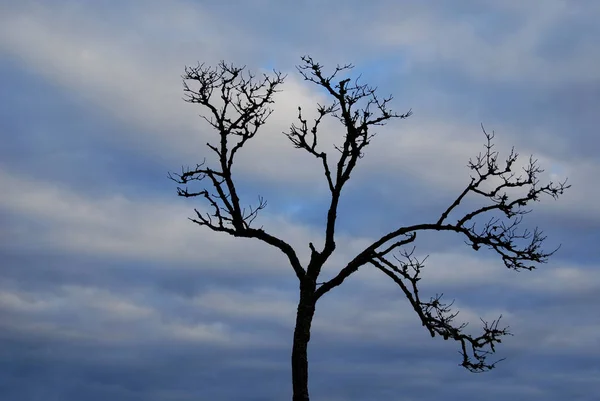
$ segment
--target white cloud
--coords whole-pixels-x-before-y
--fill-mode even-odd
[[[76,253],[110,255],[139,260],[194,262],[195,268],[210,269],[221,268],[225,265],[231,268],[253,269],[287,274],[292,270],[282,268],[281,263],[284,257],[280,252],[254,241],[237,239],[224,234],[213,233],[190,222],[187,218],[194,216],[193,206],[183,204],[175,205],[177,197],[171,202],[143,199],[130,199],[118,194],[102,198],[98,198],[74,192],[68,188],[0,171],[0,185],[7,189],[0,198],[0,208],[13,214],[26,217],[25,221],[13,223],[17,226],[10,237],[7,232],[2,234],[7,240],[21,248],[45,248],[66,250]],[[308,243],[313,232],[304,226],[294,225],[282,218],[265,213],[260,223],[273,228],[274,232],[298,247],[301,256],[308,253]],[[32,224],[42,224],[34,229],[28,227]],[[232,256],[225,261],[224,254]]]
[[[600,322],[595,321],[590,324],[581,324],[576,326],[566,325],[556,325],[552,327],[552,332],[542,340],[542,346],[547,349],[566,351],[570,352],[577,351],[586,353],[589,352],[594,353],[594,350],[600,349]]]
[[[406,50],[410,59],[428,63],[449,62],[465,72],[481,79],[508,80],[531,80],[547,83],[564,82],[583,82],[600,78],[594,66],[600,57],[592,42],[580,41],[572,56],[554,60],[544,59],[540,54],[538,48],[544,38],[555,29],[563,28],[572,15],[587,16],[600,11],[558,0],[548,1],[514,2],[488,2],[489,9],[473,20],[466,14],[463,18],[452,13],[452,17],[429,6],[412,4],[409,13],[404,5],[388,8],[386,13],[370,32],[372,41],[386,51]],[[486,39],[482,31],[493,30],[493,41]],[[510,31],[505,27],[515,25]]]
[[[28,335],[41,335],[55,339],[88,341],[117,344],[146,344],[150,342],[189,342],[223,347],[278,346],[277,341],[266,339],[249,331],[252,327],[248,326],[233,330],[230,323],[203,318],[197,312],[193,319],[185,318],[165,307],[168,302],[162,304],[153,299],[162,295],[146,291],[135,293],[121,294],[97,287],[65,285],[55,288],[50,292],[30,292],[19,290],[0,290],[0,307],[5,317],[0,325],[3,329]]]
[[[84,307],[94,311],[94,315],[99,316],[106,316],[108,319],[116,321],[129,321],[142,320],[151,317],[156,314],[156,311],[146,306],[137,303],[131,300],[122,299],[109,291],[97,288],[68,285],[61,288],[65,298],[69,298],[76,299],[78,307]]]
[[[134,260],[146,260],[187,263],[194,262],[194,266],[208,271],[214,269],[242,269],[281,275],[291,274],[283,255],[277,251],[255,241],[234,238],[224,234],[216,234],[187,220],[193,213],[192,206],[184,204],[176,205],[176,197],[172,202],[144,199],[130,199],[118,194],[101,198],[93,198],[88,195],[73,192],[70,188],[0,171],[0,186],[7,189],[0,198],[0,208],[14,215],[24,217],[27,223],[15,223],[10,235],[5,231],[3,235],[7,241],[21,247],[59,249],[77,253],[118,256]],[[483,260],[479,256],[452,252],[434,253],[430,255],[423,273],[428,283],[449,285],[509,283],[514,280],[513,274],[498,263]],[[286,240],[296,248],[303,263],[307,262],[309,241],[320,244],[323,236],[319,229],[291,222],[281,216],[265,213],[259,223],[276,235]],[[556,279],[562,283],[562,289],[586,288],[594,283],[586,270],[570,265],[549,269],[543,266],[531,280],[525,279],[529,286],[541,286],[547,291],[551,289],[551,282]],[[338,249],[323,270],[323,279],[330,278],[353,257],[372,242],[374,238],[339,235]],[[360,270],[367,272],[366,280],[382,281],[371,268],[365,267]],[[573,211],[586,206],[582,203],[574,203]],[[582,198],[582,202],[590,199]]]
[[[195,110],[185,106],[182,97],[180,76],[185,62],[194,63],[196,55],[201,54],[204,60],[214,62],[223,56],[220,49],[232,47],[225,38],[218,34],[218,21],[199,8],[183,2],[170,2],[166,8],[164,3],[150,1],[137,4],[145,12],[122,16],[128,19],[126,24],[116,24],[108,18],[96,18],[93,8],[39,4],[17,7],[2,14],[0,50],[21,60],[29,69],[78,94],[83,100],[112,114],[126,123],[145,132],[143,137],[122,136],[104,138],[129,147],[136,147],[152,153],[176,152],[186,154],[190,148],[196,149],[204,145],[201,136],[195,134],[198,128]],[[150,39],[144,32],[155,39]]]
[[[24,294],[20,294],[13,291],[0,291],[0,308],[7,310],[10,310],[22,313],[30,313],[41,312],[50,309],[55,305],[51,302],[47,300],[35,299],[30,296],[24,296]]]
[[[226,36],[219,28],[219,16],[209,14],[198,6],[181,2],[170,2],[166,8],[164,2],[144,2],[144,13],[132,15],[126,25],[116,25],[98,18],[88,10],[73,7],[67,12],[59,7],[36,6],[25,10],[9,11],[2,18],[2,36],[0,50],[21,59],[27,67],[51,81],[77,93],[94,107],[100,107],[132,127],[117,136],[108,135],[102,139],[177,163],[190,164],[200,161],[210,152],[204,143],[215,138],[214,134],[197,115],[205,112],[196,106],[184,103],[180,77],[183,72],[184,63],[195,64],[197,56],[210,65],[222,58],[230,61],[238,48],[249,51],[251,37],[241,41],[233,28],[228,28]],[[260,133],[246,151],[241,153],[237,165],[239,172],[256,174],[270,181],[307,180],[321,175],[318,163],[307,162],[307,157],[293,148],[281,131],[287,131],[297,113],[297,106],[301,104],[313,108],[321,97],[299,82],[295,72],[290,72],[284,91],[278,95],[274,113],[264,131]],[[149,30],[155,37],[163,39],[150,43],[137,32]],[[207,38],[187,47],[190,38]],[[155,17],[163,23],[149,26]]]
[[[80,93],[92,104],[104,108],[133,127],[118,137],[108,135],[106,139],[177,164],[193,164],[209,153],[204,143],[215,136],[196,115],[200,110],[182,101],[180,77],[183,64],[193,50],[182,44],[191,37],[211,37],[201,45],[202,59],[210,63],[233,54],[232,41],[236,32],[216,36],[219,17],[186,3],[172,1],[167,8],[161,2],[150,2],[143,14],[134,14],[125,26],[96,19],[84,8],[74,7],[64,10],[38,5],[28,9],[9,10],[3,18],[1,47],[4,52],[17,56],[30,68],[65,87]],[[405,122],[397,122],[383,128],[359,166],[359,173],[396,170],[409,177],[441,187],[455,188],[468,181],[468,172],[464,167],[465,162],[480,150],[481,137],[477,128],[455,121],[422,122],[415,117]],[[238,174],[273,182],[296,183],[307,191],[323,190],[325,186],[320,164],[304,152],[294,149],[282,134],[295,119],[297,105],[302,105],[308,116],[314,115],[313,106],[326,100],[316,87],[300,80],[295,71],[290,71],[283,92],[278,95],[274,113],[265,129],[240,153],[237,168]],[[431,36],[465,46],[472,42],[505,61],[523,60],[523,57],[506,57],[494,47],[484,46],[464,24],[455,26],[441,20],[441,16],[431,15],[415,8],[414,16],[392,28],[406,31],[404,35],[392,35],[396,38],[406,38],[408,46],[416,51],[430,51]],[[341,136],[340,128],[333,121],[325,121],[320,140],[328,146]],[[514,129],[495,127],[503,137],[518,137]],[[139,31],[152,33],[153,37],[164,38],[149,45]],[[555,5],[544,10],[551,21],[561,8]],[[441,47],[454,49],[448,55],[463,61],[455,46]],[[505,73],[523,70],[520,65],[501,69]],[[253,39],[245,34],[244,42],[236,47],[249,46]],[[160,15],[161,24],[155,24],[153,16]],[[478,54],[472,49],[466,47],[463,53]],[[518,52],[507,43],[506,48]]]
[[[238,319],[263,320],[276,321],[292,328],[295,321],[295,312],[297,305],[296,300],[297,294],[293,291],[286,291],[276,290],[272,288],[253,289],[250,294],[232,289],[212,289],[205,292],[194,298],[192,302],[194,306],[205,310],[209,310],[219,314],[219,315]]]

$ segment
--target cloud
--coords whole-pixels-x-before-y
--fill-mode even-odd
[[[36,293],[14,290],[0,290],[0,308],[8,318],[2,322],[3,330],[29,337],[33,336],[51,338],[57,340],[133,346],[161,342],[172,342],[208,345],[217,347],[275,346],[273,339],[267,341],[263,338],[246,331],[233,330],[231,321],[227,322],[208,317],[195,311],[202,304],[194,304],[194,308],[190,308],[187,315],[169,313],[168,306],[172,301],[151,307],[153,294],[164,299],[163,295],[144,292],[130,294],[116,293],[102,288],[65,285],[50,292]],[[218,317],[222,320],[227,314]]]
[[[190,108],[182,107],[180,77],[183,68],[176,60],[189,59],[189,53],[200,51],[205,59],[219,60],[219,48],[228,47],[215,36],[208,41],[198,40],[180,40],[175,46],[165,38],[189,38],[200,37],[198,27],[205,29],[215,25],[215,20],[208,15],[181,2],[172,3],[167,8],[159,2],[153,1],[143,3],[145,14],[138,13],[137,7],[127,8],[121,18],[128,18],[129,25],[115,24],[114,15],[101,8],[97,11],[112,18],[98,19],[86,9],[72,3],[71,7],[51,8],[39,4],[16,7],[3,15],[3,40],[1,44],[4,52],[22,60],[30,68],[54,82],[75,92],[85,101],[108,110],[117,118],[145,129],[145,138],[125,137],[107,139],[151,151],[162,145],[163,150],[184,151],[188,146],[199,147],[203,142],[194,135],[197,125]],[[150,47],[143,32],[155,32],[157,40]],[[179,132],[182,137],[177,142],[164,137],[165,132]],[[160,15],[161,24],[157,24],[151,15]]]
[[[202,229],[186,219],[194,214],[193,207],[158,201],[148,202],[142,199],[130,199],[118,194],[103,198],[91,198],[62,187],[1,172],[0,179],[2,185],[9,189],[0,200],[0,205],[6,211],[29,217],[28,223],[16,224],[16,230],[11,237],[5,232],[7,240],[29,249],[41,246],[78,253],[113,255],[131,259],[194,262],[202,261],[202,266],[209,269],[220,260],[224,250],[229,248],[246,249],[246,254],[238,253],[240,262],[257,261],[252,263],[257,268],[271,268],[281,260],[277,252],[238,242],[225,235],[203,235]],[[308,233],[306,228],[286,224],[284,220],[275,216],[270,223],[277,226],[276,232],[292,239],[295,244],[299,242],[308,243]],[[271,262],[266,262],[266,258],[271,258]]]
[[[337,248],[319,280],[331,278],[358,252],[389,229],[438,216],[468,182],[467,160],[483,149],[479,123],[498,134],[495,148],[505,156],[513,143],[525,162],[532,152],[546,170],[541,181],[568,178],[573,187],[559,201],[536,204],[526,223],[547,229],[550,240],[565,243],[549,264],[531,272],[509,272],[490,251],[473,252],[456,236],[427,233],[418,237],[416,253],[430,255],[423,271],[422,297],[444,292],[476,334],[480,317],[493,320],[500,314],[515,336],[506,338],[496,356],[508,358],[488,375],[471,376],[458,368],[457,343],[430,337],[396,284],[368,265],[319,301],[310,344],[312,396],[321,399],[432,399],[507,398],[538,400],[591,399],[597,386],[598,288],[596,237],[599,218],[594,183],[599,171],[593,132],[597,105],[597,4],[592,1],[523,1],[391,2],[320,2],[243,4],[143,1],[84,4],[69,0],[51,4],[27,0],[0,6],[0,69],[5,79],[2,103],[0,186],[0,326],[2,399],[163,400],[212,399],[274,400],[289,397],[289,359],[299,285],[283,255],[259,242],[215,234],[188,221],[195,207],[204,212],[206,205],[177,198],[164,173],[201,161],[214,134],[197,115],[201,110],[182,101],[180,76],[184,65],[202,61],[213,66],[220,59],[246,65],[256,73],[276,68],[289,74],[268,125],[240,154],[235,173],[245,206],[263,194],[270,203],[256,223],[293,244],[305,265],[309,255],[308,243],[322,244],[328,191],[318,160],[293,148],[284,135],[301,105],[307,118],[315,118],[314,105],[327,102],[326,93],[302,80],[293,67],[308,52],[330,69],[338,62],[354,62],[365,81],[397,96],[392,106],[399,113],[413,107],[414,117],[381,127],[346,189],[340,205]],[[330,119],[323,124],[320,142],[327,151],[345,135],[340,125]],[[478,204],[475,198],[467,200],[465,208]]]
[[[477,4],[466,2],[453,6],[465,12],[460,16],[445,7],[427,7],[421,3],[409,2],[409,13],[404,4],[386,9],[385,15],[371,34],[371,40],[389,51],[406,51],[406,57],[413,61],[416,69],[420,64],[443,63],[483,80],[490,79],[505,81],[527,79],[549,84],[553,82],[597,80],[599,76],[592,66],[600,55],[592,46],[593,40],[577,25],[600,12],[595,8],[590,9],[586,2],[567,3],[560,1],[535,1],[524,4],[515,2],[485,2]],[[567,28],[574,29],[580,40],[575,39],[569,57],[563,58],[543,56],[541,48],[547,45],[544,39],[557,31],[564,32]]]

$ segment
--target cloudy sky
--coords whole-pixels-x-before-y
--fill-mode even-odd
[[[497,257],[484,250],[475,252],[453,235],[425,235],[416,242],[418,255],[430,255],[422,279],[424,293],[445,292],[476,334],[480,318],[502,317],[513,333],[498,347],[498,358],[508,358],[487,374],[471,374],[459,366],[458,344],[430,338],[396,285],[366,266],[319,302],[309,351],[311,390],[314,400],[593,400],[600,391],[600,260],[599,145],[597,112],[600,106],[600,3],[595,0],[316,1],[157,1],[0,0],[0,399],[10,401],[138,401],[230,400],[253,401],[290,399],[291,387],[289,361],[298,283],[284,256],[258,242],[215,234],[186,220],[201,203],[180,199],[166,173],[200,161],[207,155],[205,143],[216,136],[199,118],[200,109],[182,101],[181,75],[185,65],[226,60],[260,73],[274,68],[288,75],[268,124],[240,155],[235,173],[245,205],[264,195],[269,204],[256,222],[295,246],[303,262],[309,255],[308,242],[322,240],[327,191],[318,161],[292,147],[282,134],[294,120],[298,105],[308,110],[328,98],[316,86],[304,82],[294,68],[307,53],[328,68],[351,62],[364,81],[379,87],[382,95],[395,94],[391,107],[398,112],[415,111],[412,117],[381,128],[344,193],[340,211],[338,249],[322,274],[332,276],[364,245],[400,225],[429,221],[442,212],[470,180],[466,162],[483,148],[480,124],[496,132],[497,149],[505,153],[512,145],[525,159],[533,152],[545,169],[543,180],[568,178],[573,187],[560,200],[545,199],[524,222],[530,227],[540,226],[548,236],[547,249],[563,245],[549,263],[532,272],[508,272]],[[342,134],[333,121],[326,124],[328,140]]]

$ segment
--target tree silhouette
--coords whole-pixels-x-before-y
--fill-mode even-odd
[[[242,207],[232,174],[234,158],[246,143],[256,135],[272,112],[270,105],[285,77],[279,72],[259,78],[239,67],[221,62],[214,68],[200,64],[194,67],[186,67],[183,79],[186,102],[202,105],[208,113],[201,117],[218,132],[218,141],[206,145],[219,159],[215,166],[206,166],[206,160],[192,168],[182,168],[181,174],[169,173],[169,178],[184,186],[176,188],[179,196],[204,198],[213,212],[204,214],[195,209],[196,215],[191,221],[216,232],[223,232],[236,237],[255,238],[277,248],[286,255],[299,281],[299,297],[291,358],[294,401],[309,401],[307,348],[317,301],[364,265],[370,264],[394,281],[405,295],[423,325],[433,338],[436,334],[459,343],[461,355],[461,365],[470,371],[479,372],[492,369],[498,361],[487,362],[502,337],[511,334],[499,325],[500,318],[489,323],[484,321],[481,334],[475,337],[464,333],[465,324],[457,325],[451,303],[443,302],[441,294],[425,300],[420,297],[418,285],[424,260],[418,260],[407,247],[423,231],[450,231],[462,236],[467,244],[475,250],[486,247],[498,254],[507,268],[515,270],[533,270],[538,263],[545,263],[556,250],[549,252],[542,251],[542,244],[546,237],[536,228],[532,231],[520,228],[528,203],[546,195],[556,199],[569,187],[565,182],[540,184],[538,177],[543,171],[532,157],[519,175],[515,172],[518,154],[513,151],[501,162],[492,142],[495,135],[482,129],[486,139],[483,152],[467,163],[472,172],[469,183],[441,214],[428,222],[398,228],[384,235],[359,252],[330,281],[318,282],[321,269],[336,248],[335,232],[338,206],[343,188],[374,135],[372,128],[386,124],[391,119],[407,119],[413,113],[395,114],[388,107],[392,97],[380,98],[374,88],[347,78],[335,82],[335,77],[352,69],[352,65],[337,66],[330,75],[324,74],[323,67],[308,56],[304,56],[298,70],[304,79],[322,87],[332,99],[329,105],[317,105],[317,118],[309,123],[298,107],[297,125],[292,124],[286,135],[295,147],[311,154],[321,162],[331,197],[327,213],[324,243],[319,247],[309,242],[310,260],[306,267],[301,264],[293,247],[283,240],[251,225],[266,203],[263,199],[246,209]],[[319,126],[325,116],[336,118],[344,128],[343,142],[335,147],[338,153],[328,154],[318,148]],[[485,205],[467,213],[458,213],[457,208],[469,194],[484,200]],[[187,186],[194,181],[200,181],[206,185],[194,193]]]

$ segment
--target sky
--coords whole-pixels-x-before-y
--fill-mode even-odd
[[[267,401],[291,398],[290,352],[298,291],[297,279],[284,255],[255,240],[233,238],[190,223],[194,208],[205,209],[200,199],[180,199],[166,173],[202,161],[216,135],[199,116],[203,110],[184,102],[181,78],[186,65],[227,61],[261,74],[275,69],[287,75],[267,124],[240,154],[233,171],[244,204],[254,204],[260,194],[269,202],[255,222],[293,245],[304,264],[309,256],[308,243],[322,241],[328,193],[319,162],[291,145],[285,136],[300,106],[309,112],[329,99],[316,85],[303,81],[295,68],[308,53],[329,72],[338,64],[353,63],[352,75],[394,97],[389,107],[402,114],[412,108],[413,116],[380,127],[345,190],[340,204],[336,251],[322,272],[330,278],[366,245],[395,228],[438,217],[470,180],[467,162],[484,148],[481,126],[496,133],[496,149],[506,156],[513,145],[524,161],[533,153],[545,170],[541,179],[559,181],[567,177],[572,187],[559,200],[543,199],[522,224],[542,228],[547,235],[546,250],[562,246],[549,262],[530,272],[511,272],[488,250],[473,251],[458,236],[437,233],[420,236],[415,245],[418,256],[429,255],[421,283],[423,294],[445,293],[476,335],[480,320],[501,316],[514,335],[498,346],[496,357],[506,359],[490,372],[475,375],[460,367],[459,344],[430,337],[398,287],[378,271],[365,266],[318,302],[309,350],[311,395],[314,400],[594,400],[600,391],[600,247],[599,135],[600,81],[600,3],[594,0],[506,0],[240,1],[218,2],[184,0],[0,1],[0,399],[10,401],[172,401],[205,400]],[[334,120],[324,122],[323,142],[332,144],[344,134]]]

